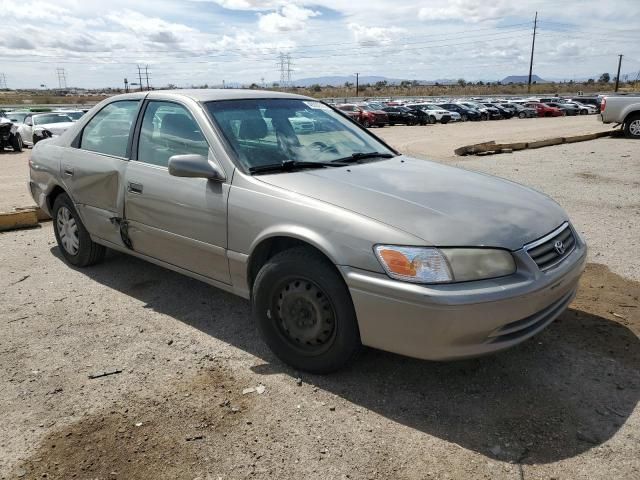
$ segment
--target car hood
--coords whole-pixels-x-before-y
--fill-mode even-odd
[[[69,128],[75,124],[75,122],[59,122],[61,123],[43,124],[37,125],[33,128],[43,128],[49,130],[52,134],[59,135],[65,132]]]
[[[552,231],[568,219],[562,208],[547,196],[519,184],[487,175],[403,156],[348,167],[328,168],[257,176],[263,182],[347,209],[402,230],[425,240],[425,245],[446,246],[489,246],[516,250]]]

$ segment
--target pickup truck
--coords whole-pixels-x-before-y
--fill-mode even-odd
[[[621,124],[626,137],[636,139],[640,139],[640,96],[607,96],[602,99],[600,119],[604,124],[615,123]]]

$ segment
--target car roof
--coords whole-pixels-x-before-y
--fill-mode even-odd
[[[167,96],[186,97],[199,102],[205,102],[223,100],[262,99],[289,99],[316,100],[310,97],[282,92],[246,89],[177,89],[175,90],[159,90],[148,92],[139,92],[137,97],[133,94],[129,94],[129,98],[142,98],[148,95],[149,100],[157,96],[165,98]]]

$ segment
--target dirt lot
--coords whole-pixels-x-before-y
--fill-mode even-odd
[[[590,244],[590,260],[577,299],[561,318],[533,340],[497,356],[452,363],[430,363],[367,349],[347,371],[326,377],[302,375],[280,364],[261,342],[250,318],[247,302],[180,275],[120,254],[110,254],[103,264],[81,271],[64,264],[54,241],[50,222],[40,228],[0,234],[0,323],[4,324],[0,344],[0,478],[241,479],[245,478],[310,479],[640,479],[640,288],[638,247],[640,211],[640,157],[636,142],[610,139],[491,157],[452,158],[453,147],[482,140],[518,140],[532,128],[537,139],[560,127],[583,133],[602,129],[592,118],[542,120],[497,122],[429,127],[397,127],[377,131],[398,147],[428,158],[439,144],[437,160],[500,175],[541,189],[562,203]],[[26,179],[26,155],[4,154],[0,161],[14,164],[15,178]],[[87,375],[112,369],[122,372],[91,380]],[[264,385],[263,394],[242,389]]]

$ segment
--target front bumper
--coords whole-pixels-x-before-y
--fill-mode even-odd
[[[496,279],[447,285],[416,285],[393,280],[385,275],[342,266],[342,272],[351,293],[358,321],[362,343],[368,346],[413,357],[432,360],[446,360],[478,356],[509,348],[540,332],[565,310],[576,294],[578,282],[586,264],[586,244],[578,238],[575,250],[553,269],[542,273],[524,250],[513,252],[519,270],[511,276]]]

